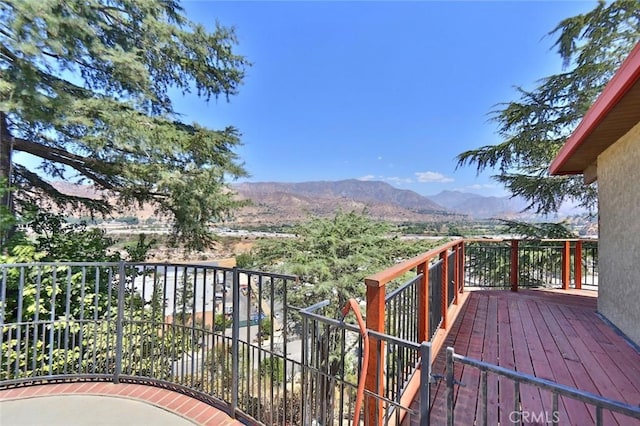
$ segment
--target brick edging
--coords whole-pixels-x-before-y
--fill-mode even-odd
[[[86,395],[118,397],[131,399],[146,403],[180,416],[199,425],[208,426],[223,426],[230,425],[239,426],[243,424],[230,417],[223,411],[199,400],[175,391],[154,386],[141,384],[116,384],[108,382],[81,382],[79,383],[58,383],[21,386],[0,390],[0,401],[17,400],[47,396],[60,395]]]

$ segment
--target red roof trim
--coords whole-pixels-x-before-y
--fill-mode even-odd
[[[572,172],[566,171],[559,171],[566,162],[583,143],[626,93],[640,78],[640,43],[638,43],[627,57],[611,80],[589,110],[573,133],[568,139],[550,166],[550,170],[551,174],[569,174]]]

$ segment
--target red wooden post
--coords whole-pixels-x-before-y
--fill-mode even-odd
[[[419,341],[421,342],[430,340],[429,331],[429,278],[428,276],[429,264],[428,260],[417,266],[417,274],[423,274],[420,284],[419,291]]]
[[[454,300],[453,304],[458,305],[459,286],[460,280],[460,263],[461,265],[460,256],[460,245],[456,245],[454,248],[454,293],[455,291]]]
[[[511,265],[510,271],[511,291],[518,292],[519,271],[519,267],[518,262],[519,258],[518,253],[518,240],[511,240],[511,251],[510,255]]]
[[[582,240],[577,240],[575,245],[574,264],[575,289],[582,289]]]
[[[448,276],[448,249],[446,249],[440,253],[440,258],[442,261],[442,270],[441,283],[442,289],[441,293],[442,297],[441,299],[442,315],[443,316],[441,324],[441,329],[447,329],[448,325],[447,323],[448,293],[448,282],[447,284]]]
[[[366,297],[366,304],[367,308],[366,323],[367,328],[384,334],[385,318],[385,284],[381,284],[377,281],[365,279],[365,283],[367,288]],[[384,395],[383,367],[385,363],[385,351],[383,343],[373,338],[369,347],[367,376],[365,382],[365,389],[376,395]],[[365,397],[365,424],[369,426],[378,426],[382,425],[383,415],[383,408],[382,399],[378,399],[371,397]]]
[[[466,279],[465,271],[466,260],[465,257],[465,244],[464,239],[460,244],[460,260],[461,258],[460,265],[460,292],[462,293],[464,291],[465,277]]]
[[[571,269],[570,267],[571,263],[570,242],[565,240],[563,247],[562,256],[562,290],[569,290],[570,273]]]

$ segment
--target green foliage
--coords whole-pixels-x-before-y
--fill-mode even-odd
[[[265,339],[266,339],[272,336],[273,329],[273,325],[271,319],[272,318],[267,317],[262,319],[261,319],[259,323],[259,334],[260,338]]]
[[[231,351],[231,341],[225,339],[214,345],[212,349],[207,352],[204,371],[197,375],[196,379],[200,382],[201,390],[228,402],[231,398],[231,393],[234,378],[233,371],[233,361]],[[246,355],[243,348],[240,347],[238,361],[239,365],[238,372],[238,378],[242,379],[246,373]],[[202,381],[200,381],[200,374],[202,374]]]
[[[115,262],[125,259],[118,253],[109,250],[113,241],[102,231],[88,228],[83,224],[67,224],[61,216],[35,212],[27,225],[37,236],[35,241],[30,241],[17,234],[6,255],[0,255],[3,281],[6,286],[6,297],[3,312],[2,364],[13,367],[0,369],[0,379],[6,379],[68,373],[113,373],[115,364],[117,289],[120,270]],[[192,325],[163,328],[161,282],[157,282],[150,301],[144,301],[137,292],[126,291],[124,306],[127,312],[123,333],[123,370],[128,374],[146,375],[153,372],[155,378],[169,378],[172,361],[181,356],[180,348],[191,349],[206,330]],[[134,247],[127,247],[127,259],[141,262],[152,243],[141,236]],[[111,262],[104,266],[42,265],[10,267],[7,264],[43,262]],[[125,272],[128,279],[135,279],[137,271],[128,267]]]
[[[463,236],[463,234],[461,230],[455,225],[449,225],[447,231],[447,235],[450,236]]]
[[[128,225],[135,225],[139,224],[139,220],[137,217],[133,216],[126,216],[118,219],[118,220],[127,224]]]
[[[283,383],[285,380],[285,362],[282,358],[274,357],[270,357],[262,360],[259,367],[259,374],[261,377],[271,379],[275,383]]]
[[[226,318],[228,317],[224,314],[216,314],[216,315],[213,321],[213,330],[216,331],[224,331],[226,328],[231,327],[232,322],[234,321],[230,318]]]
[[[27,225],[36,236],[35,247],[38,252],[44,253],[43,261],[58,261],[62,262],[73,261],[113,262],[120,260],[119,254],[109,250],[115,241],[108,236],[104,230],[96,228],[88,228],[86,223],[68,224],[62,216],[48,213],[38,212]]]
[[[176,291],[176,298],[175,303],[176,309],[175,318],[176,322],[184,324],[190,321],[194,306],[194,284],[191,274],[185,273],[177,286]]]
[[[572,239],[577,237],[573,232],[568,229],[564,223],[529,223],[507,220],[500,220],[506,225],[503,233],[510,235],[515,235],[522,238],[531,239]]]
[[[0,256],[1,263],[6,264],[14,263],[91,261],[100,262],[115,262],[120,260],[120,254],[108,251],[113,242],[102,230],[88,228],[83,224],[67,224],[61,216],[44,213],[32,213],[33,218],[25,226],[36,234],[35,242],[26,240],[22,234],[16,234],[8,245],[8,253]],[[65,310],[66,296],[68,296],[71,314],[77,315],[84,300],[81,295],[83,284],[87,282],[87,277],[77,271],[48,267],[42,268],[26,268],[26,278],[20,277],[17,270],[8,271],[6,286],[5,322],[14,321],[20,302],[23,306],[24,316],[30,318],[37,314],[49,314],[44,304],[38,304],[39,308],[35,307],[37,297],[45,297],[42,293],[36,295],[36,285],[50,298],[54,291],[53,270],[62,276],[69,274],[70,285],[64,288],[55,288],[60,297],[56,298],[55,311],[60,312]],[[98,277],[105,284],[107,271],[102,271]],[[38,274],[44,274],[44,278],[40,283],[36,284]],[[104,285],[97,290],[103,294],[108,290]],[[89,283],[96,277],[88,277]]]
[[[125,250],[127,254],[128,259],[127,260],[131,262],[141,262],[147,260],[147,255],[149,251],[156,243],[155,239],[148,240],[146,234],[139,234],[137,237],[135,246],[125,246]]]
[[[352,297],[363,299],[365,294],[364,277],[382,270],[400,261],[411,257],[439,244],[441,242],[422,240],[405,240],[392,233],[392,228],[387,224],[375,221],[365,215],[354,212],[339,212],[332,218],[312,218],[309,222],[296,226],[293,231],[297,237],[258,241],[253,254],[260,268],[300,276],[300,287],[291,289],[287,295],[287,303],[294,306],[304,307],[329,298],[333,309],[338,310]]]
[[[0,250],[4,249],[10,237],[12,231],[16,225],[16,219],[6,204],[0,202]],[[0,177],[0,200],[4,200],[12,190],[7,184],[7,179]]]
[[[447,236],[463,236],[468,237],[478,235],[496,234],[499,230],[499,225],[497,219],[491,219],[473,220],[468,218],[464,220],[447,221],[445,222],[439,221],[437,222],[403,223],[399,226],[398,231],[406,235],[417,235],[438,236],[446,237]]]
[[[71,294],[63,293],[58,296],[63,303],[55,306],[55,313],[64,313],[64,300],[73,300],[69,314],[50,319],[50,307],[42,298],[54,293],[53,281],[42,267],[41,272],[45,272],[39,286],[30,280],[23,289],[23,312],[21,324],[15,322],[15,310],[11,312],[3,331],[2,352],[4,361],[11,361],[13,369],[0,369],[0,380],[60,374],[81,374],[85,373],[114,374],[116,357],[116,295],[105,292],[90,293],[93,284],[80,279],[76,272],[70,281]],[[183,350],[189,352],[205,331],[200,329],[192,330],[188,327],[162,327],[161,310],[153,308],[155,302],[143,303],[137,294],[130,294],[125,301],[126,317],[123,326],[123,343],[122,371],[126,374],[148,376],[168,380],[171,376],[172,362],[180,358]],[[71,269],[58,267],[60,272]],[[79,295],[83,295],[84,303],[79,300]]]
[[[458,166],[475,164],[479,173],[488,168],[497,168],[501,173],[493,178],[502,183],[515,196],[523,197],[529,201],[528,208],[540,213],[556,212],[564,200],[576,200],[584,207],[593,210],[596,204],[596,188],[583,183],[583,177],[549,176],[548,168],[563,144],[633,47],[640,41],[640,2],[633,0],[619,0],[610,2],[601,1],[592,11],[563,20],[549,35],[558,37],[554,45],[563,59],[566,71],[542,79],[534,90],[527,90],[518,86],[520,97],[517,101],[500,104],[493,112],[493,119],[497,124],[502,142],[461,153],[458,157]]]
[[[75,0],[65,2],[34,0],[3,0],[0,9],[0,176],[16,187],[15,204],[18,209],[26,203],[54,203],[64,208],[86,208],[97,213],[108,213],[114,209],[107,198],[93,199],[62,194],[44,179],[71,179],[78,182],[89,182],[116,195],[118,208],[150,202],[161,212],[173,218],[173,243],[185,242],[188,248],[200,249],[212,240],[208,228],[211,222],[225,219],[240,204],[227,189],[227,179],[246,175],[245,170],[233,150],[240,144],[239,133],[234,127],[215,130],[181,122],[169,96],[170,91],[186,94],[193,93],[204,100],[235,95],[244,77],[247,59],[232,52],[237,42],[233,30],[219,25],[211,32],[186,18],[177,1]],[[42,160],[36,171],[17,163],[11,164],[14,152],[25,152]]]
[[[241,253],[236,256],[236,265],[238,268],[245,269],[249,269],[253,268],[256,262],[254,258],[251,253],[250,253],[244,252],[246,253]]]
[[[215,315],[214,321],[214,325],[213,327],[214,331],[223,331],[227,328],[231,326],[232,322],[232,319],[228,318],[225,314],[220,313]]]

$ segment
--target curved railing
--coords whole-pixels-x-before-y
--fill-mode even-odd
[[[288,306],[287,293],[300,290],[296,277],[208,265],[121,263],[41,263],[0,265],[0,389],[36,383],[82,380],[140,383],[172,389],[207,402],[246,422],[266,425],[341,424],[366,413],[365,408],[375,410],[387,419],[420,419],[422,413],[410,408],[401,382],[410,380],[419,365],[420,352],[429,348],[374,332],[378,351],[381,343],[398,356],[397,367],[389,370],[396,384],[392,393],[366,392],[364,408],[356,400],[360,383],[363,331],[345,322]]]
[[[46,381],[95,380],[144,383],[174,389],[218,406],[234,416],[265,424],[295,424],[297,390],[292,378],[300,369],[300,339],[283,326],[291,314],[286,304],[286,289],[296,285],[296,277],[204,265],[122,263],[49,263],[0,265],[0,388]]]
[[[355,406],[344,411],[338,401],[351,403],[355,394],[362,353],[359,334],[343,322],[325,318],[288,306],[287,295],[302,288],[296,277],[202,264],[119,263],[41,263],[0,265],[0,388],[28,383],[79,379],[145,383],[174,389],[220,407],[234,417],[261,424],[303,425],[303,419],[333,419],[336,425],[353,418]],[[514,288],[524,284],[520,268],[531,263],[544,265],[551,262],[537,260],[525,243],[455,240],[365,279],[367,290],[367,325],[371,339],[363,416],[370,424],[392,418],[427,418],[409,408],[422,376],[414,374],[423,357],[418,351],[420,342],[431,341],[434,353],[443,343],[448,328],[458,310],[464,288],[479,271],[496,270],[482,279],[490,284],[497,280]],[[558,273],[565,288],[573,279],[576,287],[597,275],[597,269],[587,270],[584,265],[597,265],[597,251],[581,241],[564,241],[560,253],[555,242],[535,248],[563,266]],[[323,386],[341,384],[337,395],[327,391],[324,396],[312,390],[314,373]],[[327,397],[324,407],[336,407],[336,412],[317,411],[319,397]],[[402,279],[407,281],[397,289],[386,293],[387,284]],[[498,252],[493,269],[484,264],[492,260]],[[308,327],[304,321],[316,321]]]

